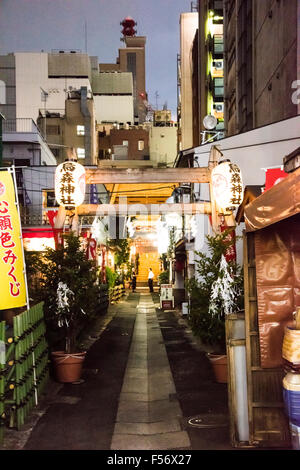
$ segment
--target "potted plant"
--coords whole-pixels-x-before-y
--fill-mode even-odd
[[[47,331],[47,338],[50,348],[57,380],[61,382],[74,382],[80,379],[83,361],[85,356],[85,351],[80,351],[77,344],[77,339],[79,334],[88,321],[93,315],[96,308],[99,290],[97,270],[93,262],[87,259],[86,254],[81,247],[80,238],[71,233],[64,236],[64,245],[55,250],[49,248],[45,251],[40,268],[43,275],[40,281],[40,296],[44,301],[44,312]]]
[[[225,330],[225,316],[229,313],[235,312],[241,309],[243,301],[243,278],[241,268],[234,262],[227,263],[225,255],[232,242],[228,238],[228,231],[224,231],[223,233],[212,236],[207,236],[208,253],[196,252],[197,256],[195,261],[197,276],[188,281],[188,291],[190,302],[190,306],[188,319],[193,332],[202,342],[207,351],[207,355],[211,362],[215,371],[218,372],[223,369],[221,375],[215,379],[220,382],[227,381],[226,339]]]

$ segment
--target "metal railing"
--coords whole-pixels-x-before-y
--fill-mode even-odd
[[[31,118],[18,118],[16,119],[10,119],[4,120],[2,124],[3,128],[3,134],[16,133],[40,133],[39,129],[35,123]]]

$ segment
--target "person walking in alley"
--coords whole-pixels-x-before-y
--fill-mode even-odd
[[[132,272],[131,281],[131,285],[132,291],[134,294],[136,287],[136,277],[135,270],[133,270]]]
[[[150,269],[149,267],[148,282],[150,292],[153,292],[153,282],[154,274],[151,267]]]

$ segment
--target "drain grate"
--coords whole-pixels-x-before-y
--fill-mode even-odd
[[[187,424],[192,427],[200,428],[205,429],[213,428],[228,427],[228,422],[226,416],[222,415],[215,415],[211,414],[213,415],[199,415],[188,419]]]

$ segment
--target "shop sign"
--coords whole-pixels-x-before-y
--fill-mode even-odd
[[[23,307],[26,303],[26,287],[24,259],[22,242],[21,227],[15,195],[15,190],[12,173],[9,171],[1,171],[0,174],[0,273],[1,285],[0,310],[5,309]]]
[[[163,284],[161,285],[160,298],[160,305],[162,309],[170,309],[174,308],[174,302],[173,289],[172,284]]]

